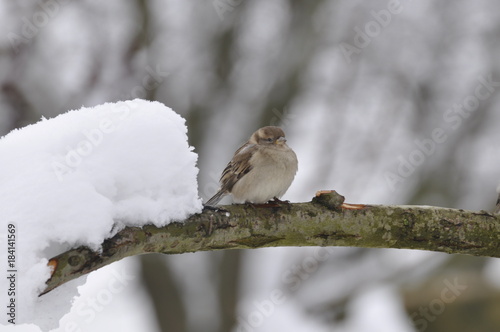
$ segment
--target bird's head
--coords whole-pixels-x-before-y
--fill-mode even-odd
[[[276,145],[280,146],[286,144],[285,133],[281,128],[273,126],[267,126],[259,129],[252,135],[249,142],[253,144],[268,145]]]

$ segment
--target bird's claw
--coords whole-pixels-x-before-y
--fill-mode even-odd
[[[209,211],[218,212],[229,212],[228,210],[214,206],[208,205],[204,205],[202,211],[203,212]]]
[[[280,207],[283,205],[287,205],[291,203],[287,200],[288,201],[283,201],[275,197],[274,198],[265,203],[253,203],[249,202],[245,203],[247,206],[255,209],[256,208],[271,208]]]
[[[290,201],[288,200],[281,200],[276,197],[273,198],[273,199],[268,202],[269,205],[269,203],[273,204],[271,203],[282,204],[290,204]]]

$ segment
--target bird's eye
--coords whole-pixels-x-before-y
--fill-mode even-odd
[[[273,142],[273,139],[271,138],[267,138],[266,141],[269,142]]]

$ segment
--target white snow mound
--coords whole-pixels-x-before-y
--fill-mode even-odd
[[[163,226],[172,221],[182,220],[201,210],[202,204],[197,191],[197,156],[187,142],[187,129],[183,118],[163,104],[136,99],[131,101],[112,103],[71,111],[12,132],[0,139],[0,245],[5,249],[9,234],[16,236],[7,244],[14,248],[12,265],[8,268],[15,276],[15,295],[9,296],[7,291],[11,285],[7,277],[0,278],[0,290],[3,309],[0,324],[8,324],[12,316],[5,315],[5,305],[15,299],[15,324],[43,321],[44,317],[36,317],[45,297],[37,298],[50,274],[46,260],[70,247],[84,245],[98,251],[101,243],[126,225],[138,226],[148,224]],[[0,250],[0,264],[6,266],[9,260],[6,250]],[[54,313],[52,327],[65,312]],[[70,312],[69,300],[63,311]]]

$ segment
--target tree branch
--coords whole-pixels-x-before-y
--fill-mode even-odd
[[[150,253],[179,254],[190,252],[232,249],[241,249],[288,246],[345,246],[375,248],[396,248],[415,249],[481,256],[500,257],[500,221],[498,216],[485,211],[479,212],[424,206],[343,205],[344,198],[333,191],[319,192],[310,203],[278,204],[269,204],[265,207],[245,205],[232,205],[220,207],[226,210],[214,211],[208,210],[192,216],[183,223],[173,223],[160,228],[150,225],[142,227],[127,227],[103,243],[101,253],[95,252],[85,247],[70,250],[51,259],[48,264],[54,269],[42,295],[64,283],[128,256]]]

